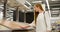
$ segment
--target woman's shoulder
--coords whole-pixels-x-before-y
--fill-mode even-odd
[[[48,13],[48,11],[45,11],[45,13]]]

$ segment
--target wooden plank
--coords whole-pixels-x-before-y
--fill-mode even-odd
[[[29,24],[20,22],[10,21],[3,20],[5,21],[1,20],[0,23],[0,24],[5,26],[6,27],[10,28],[11,29],[21,29],[21,26],[29,26]]]

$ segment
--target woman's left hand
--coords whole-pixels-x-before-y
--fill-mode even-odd
[[[47,30],[47,32],[51,32],[51,30]]]
[[[25,29],[31,27],[29,26],[20,26],[20,27]]]

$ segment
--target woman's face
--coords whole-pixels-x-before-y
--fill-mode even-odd
[[[34,6],[34,11],[38,12],[42,10],[38,7]]]
[[[38,7],[34,6],[34,11],[39,12]]]

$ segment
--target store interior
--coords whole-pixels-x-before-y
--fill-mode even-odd
[[[0,31],[7,32],[36,32],[36,27],[32,27],[32,26],[28,28],[25,29],[19,26],[29,26],[29,24],[33,22],[34,18],[34,9],[33,8],[34,4],[38,2],[39,3],[41,3],[44,10],[49,12],[51,23],[52,28],[52,32],[60,32],[60,0],[0,0]]]

